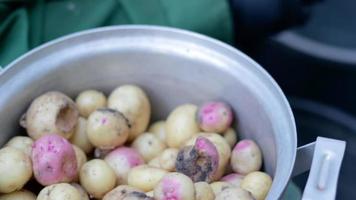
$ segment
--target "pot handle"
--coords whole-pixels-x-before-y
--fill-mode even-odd
[[[295,176],[307,171],[310,169],[309,175],[303,194],[302,200],[334,200],[336,193],[338,178],[346,146],[346,142],[344,141],[321,137],[318,137],[316,141],[312,143],[302,146],[298,148],[297,153],[296,162],[293,171],[292,176]]]

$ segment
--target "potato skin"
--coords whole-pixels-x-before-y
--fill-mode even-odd
[[[231,124],[233,120],[233,114],[230,106],[227,104],[223,102],[219,101],[214,101],[210,102],[207,102],[200,106],[197,113],[197,120],[200,127],[204,132],[210,132],[223,133]]]
[[[182,200],[194,200],[195,198],[195,188],[193,183],[191,179],[183,174],[175,172],[171,172],[173,173],[169,173],[163,177],[154,189],[154,196],[155,200],[167,200],[171,199]]]
[[[146,133],[139,135],[134,141],[131,146],[144,158],[145,162],[148,162],[149,161],[163,152],[163,151],[166,147],[166,145],[154,135],[150,133]]]
[[[94,147],[90,142],[88,138],[87,131],[87,121],[85,118],[81,117],[79,117],[78,122],[75,128],[75,130],[71,138],[70,137],[70,142],[75,145],[82,149],[84,152],[88,154],[93,151]]]
[[[32,166],[31,159],[22,151],[12,147],[5,147],[0,150],[0,193],[9,193],[20,189],[28,182],[32,175]]]
[[[80,172],[80,183],[85,190],[93,197],[97,198],[101,198],[108,192],[115,187],[116,181],[116,176],[112,168],[104,161],[100,159],[93,159],[84,164]]]
[[[163,120],[159,121],[157,121],[150,125],[149,130],[148,128],[148,132],[152,133],[153,134],[157,137],[163,142],[166,143],[166,135],[165,126],[166,122]]]
[[[117,184],[121,185],[122,184],[127,184],[127,180],[129,171],[133,168],[139,165],[143,165],[144,164],[144,160],[142,157],[135,149],[127,147],[118,147],[118,148],[114,150],[107,155],[104,160],[109,164],[114,171],[116,175],[117,179]]]
[[[63,199],[70,200],[81,200],[81,197],[79,191],[74,187],[67,183],[61,183],[57,184],[54,184],[46,187],[42,189],[38,195],[37,200],[65,200]]]
[[[240,174],[234,173],[230,173],[232,174],[229,174],[221,178],[220,181],[221,181],[225,182],[230,183],[236,187],[240,187],[242,181],[245,176]]]
[[[144,91],[139,87],[135,85],[123,85],[113,90],[108,99],[108,107],[116,110],[120,112],[128,119],[130,126],[130,132],[129,136],[128,141],[132,141],[140,134],[144,132],[147,128],[150,119],[151,111],[151,106],[148,98]]]
[[[232,152],[231,159],[231,165],[234,172],[245,175],[254,171],[259,171],[262,165],[262,154],[260,149],[256,143],[254,141],[245,139],[237,143]]]
[[[272,184],[272,178],[267,174],[263,172],[257,171],[256,172],[252,172],[247,175],[246,176],[242,181],[241,184],[241,188],[246,190],[247,191],[251,192],[252,196],[257,200],[264,200],[266,197],[269,191]]]
[[[22,151],[28,155],[30,158],[31,156],[32,150],[32,146],[34,141],[30,137],[24,136],[16,136],[12,138],[4,145],[7,146],[8,146],[16,148]]]
[[[228,128],[223,134],[224,139],[225,139],[231,148],[232,148],[236,145],[237,141],[237,134],[232,128]]]
[[[215,199],[215,195],[211,187],[208,183],[204,182],[196,182],[195,184],[194,182],[195,192],[196,190],[195,200],[213,200]]]
[[[142,166],[138,166],[131,169],[128,175],[128,185],[129,185],[142,190],[145,192],[147,192],[154,189],[154,188],[165,174],[168,172],[164,170],[159,168],[152,167],[145,165],[140,165]]]
[[[69,97],[64,94],[60,92],[55,91],[51,91],[43,94],[32,101],[32,102],[25,115],[25,120],[19,123],[26,128],[28,135],[35,140],[47,134],[57,134],[67,139],[71,137],[74,131],[79,116],[79,112],[75,104]]]
[[[153,198],[144,193],[142,190],[135,188],[131,186],[125,185],[120,185],[112,190],[103,197],[103,200],[153,200]]]
[[[75,151],[72,145],[64,138],[58,135],[54,134],[45,135],[40,138],[33,143],[32,158],[34,175],[37,181],[41,184],[45,186],[50,185],[61,182],[70,182],[76,178],[77,172],[77,161]]]
[[[97,109],[106,107],[107,101],[105,96],[103,93],[96,90],[84,90],[86,91],[82,91],[77,97],[75,101],[80,114],[82,116],[86,118],[93,112]]]
[[[124,144],[126,142],[130,130],[126,118],[122,114],[114,110],[106,108],[102,108],[95,111],[89,116],[87,124],[87,133],[89,141],[96,147],[103,149],[112,149],[119,146]]]
[[[211,187],[216,197],[220,192],[221,192],[226,189],[229,188],[235,188],[235,186],[229,183],[221,181],[216,181],[218,182],[214,182],[210,184]]]
[[[87,157],[85,153],[80,148],[75,145],[72,145],[75,152],[75,154],[77,162],[77,171],[76,178],[73,180],[78,181],[79,179],[79,175],[81,167],[87,162]]]
[[[215,200],[228,200],[232,199],[239,200],[255,200],[251,194],[247,191],[237,187],[238,188],[227,188],[223,190],[216,196]]]
[[[88,195],[87,193],[82,186],[76,183],[71,183],[71,186],[75,187],[79,193],[81,198],[81,200],[90,200]]]
[[[185,104],[179,106],[172,111],[169,115],[166,121],[166,127],[165,125],[166,135],[166,143],[169,147],[174,148],[179,148],[189,139],[200,131],[199,127],[195,119],[195,117],[198,107],[192,104]]]
[[[36,194],[35,196],[32,192],[25,190],[18,190],[20,191],[16,191],[6,194],[4,194],[0,195],[0,200],[36,200]]]

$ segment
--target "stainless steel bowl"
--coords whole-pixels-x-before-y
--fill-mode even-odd
[[[255,62],[239,51],[225,44],[210,38],[190,32],[176,29],[150,26],[120,26],[96,29],[75,34],[53,41],[34,50],[21,57],[9,65],[0,77],[0,124],[1,130],[0,145],[4,144],[10,137],[23,132],[18,125],[18,120],[29,104],[32,99],[44,92],[51,90],[58,90],[74,96],[81,90],[93,88],[105,91],[107,94],[118,85],[129,83],[137,84],[147,91],[152,104],[153,112],[153,119],[163,119],[177,105],[188,102],[198,104],[210,99],[219,99],[229,102],[237,116],[235,127],[243,138],[251,138],[257,141],[263,152],[265,170],[273,176],[273,185],[266,199],[276,199],[281,196],[290,178],[293,169],[297,151],[296,130],[293,115],[289,105],[283,93],[274,80]],[[307,162],[303,165],[311,164]]]

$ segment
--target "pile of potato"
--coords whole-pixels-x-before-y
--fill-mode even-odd
[[[20,119],[20,125],[26,129],[28,136],[15,136],[0,151],[0,200],[87,200],[92,199],[115,200],[223,200],[227,199],[248,200],[264,200],[271,186],[272,180],[268,174],[261,172],[262,156],[260,149],[254,141],[245,139],[238,142],[235,131],[230,127],[233,120],[233,112],[228,104],[217,101],[207,102],[198,107],[192,104],[180,105],[171,112],[165,121],[157,121],[149,126],[151,111],[149,99],[142,89],[134,85],[124,85],[115,89],[108,97],[96,90],[87,90],[80,93],[74,101],[61,92],[52,91],[45,93],[33,100],[26,112]],[[37,195],[27,189],[32,178],[44,187]]]

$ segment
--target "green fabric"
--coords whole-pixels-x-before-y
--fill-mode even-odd
[[[74,32],[97,27],[122,24],[148,24],[169,26],[181,28],[190,30],[205,34],[228,43],[233,43],[233,31],[231,14],[227,0],[60,0],[29,0],[25,1],[10,1],[6,3],[0,3],[0,66],[4,66],[29,50],[45,42]]]

